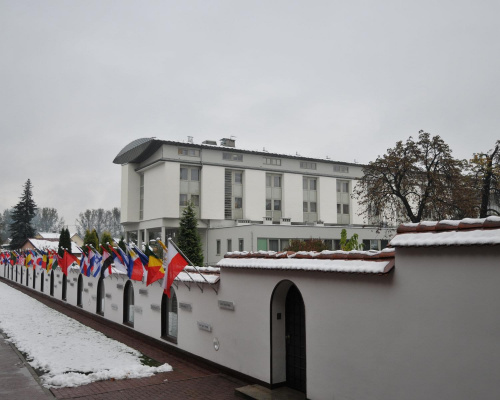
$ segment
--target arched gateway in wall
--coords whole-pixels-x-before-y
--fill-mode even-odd
[[[270,368],[271,372],[271,385],[276,386],[285,384],[289,387],[304,393],[306,393],[306,337],[305,314],[305,306],[300,292],[293,282],[285,280],[277,284],[273,292],[271,299],[271,362]]]

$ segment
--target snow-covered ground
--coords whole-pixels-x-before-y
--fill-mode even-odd
[[[9,336],[10,340],[21,352],[25,353],[32,367],[45,371],[41,378],[45,386],[68,387],[77,386],[100,380],[147,377],[159,372],[167,372],[173,369],[168,363],[157,367],[142,365],[140,359],[141,353],[90,328],[46,306],[3,283],[0,283],[0,328]]]

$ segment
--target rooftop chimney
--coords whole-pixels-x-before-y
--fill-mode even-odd
[[[235,140],[232,138],[224,138],[222,139],[221,140],[221,146],[230,147],[235,147]]]

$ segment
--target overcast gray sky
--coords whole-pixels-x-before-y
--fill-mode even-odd
[[[0,212],[16,204],[28,177],[34,185],[34,198],[39,207],[55,207],[71,227],[79,213],[89,208],[120,206],[120,167],[111,163],[118,152],[132,140],[143,137],[182,141],[193,135],[195,143],[235,136],[237,148],[318,157],[328,156],[339,161],[367,163],[421,129],[442,137],[449,144],[456,158],[470,158],[473,152],[488,151],[500,137],[500,30],[498,1],[334,1],[216,1],[105,1],[0,0],[0,103],[1,161]]]

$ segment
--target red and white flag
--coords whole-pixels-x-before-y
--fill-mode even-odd
[[[189,265],[188,261],[179,253],[173,243],[169,239],[168,243],[167,260],[166,265],[167,265],[163,282],[163,286],[164,292],[170,299],[170,288],[174,280],[177,276],[184,268],[185,266]]]

